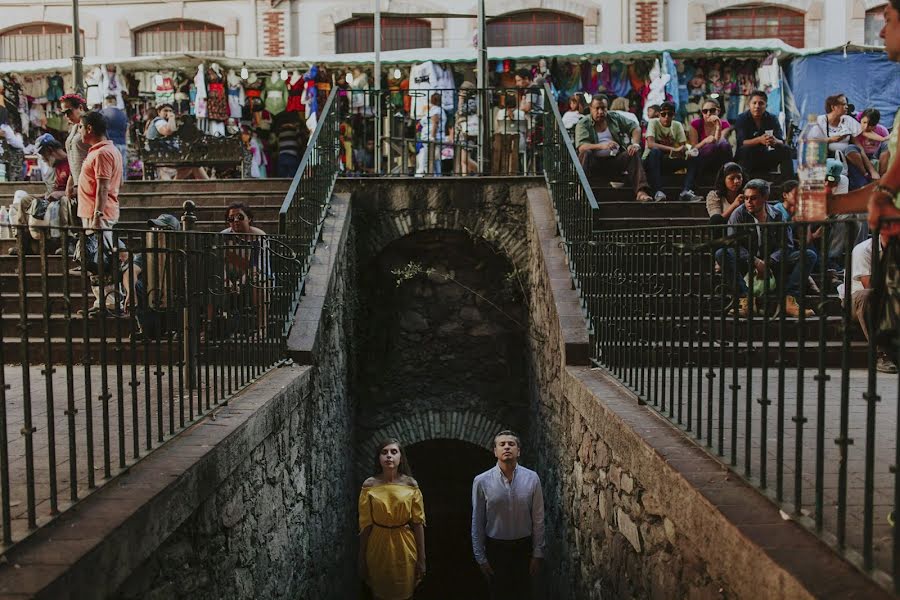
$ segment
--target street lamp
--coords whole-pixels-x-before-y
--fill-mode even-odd
[[[73,24],[74,46],[74,54],[72,57],[75,92],[84,97],[85,92],[84,88],[83,67],[82,60],[83,60],[81,44],[79,17],[79,7],[78,0],[72,0],[73,6]]]

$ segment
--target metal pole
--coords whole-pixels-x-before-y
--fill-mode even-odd
[[[85,96],[82,59],[83,61],[80,33],[79,10],[78,0],[73,0],[73,24],[74,46],[74,54],[72,57],[75,92],[82,96]]]
[[[477,60],[476,64],[477,72],[478,103],[479,117],[479,139],[481,147],[478,152],[478,174],[485,174],[485,151],[489,146],[488,135],[491,129],[487,124],[490,117],[490,105],[486,98],[488,82],[487,74],[488,64],[487,53],[485,0],[478,0],[477,7]]]
[[[376,174],[381,174],[382,152],[382,124],[381,61],[380,57],[381,47],[381,19],[380,0],[375,0],[374,31],[374,70],[376,106],[375,113],[375,158],[374,165]]]

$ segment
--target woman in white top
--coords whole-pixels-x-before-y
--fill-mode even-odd
[[[577,93],[569,97],[568,104],[568,109],[562,117],[563,126],[568,130],[573,131],[576,123],[584,116],[582,98],[580,94]]]
[[[868,177],[874,169],[865,154],[858,145],[853,143],[853,138],[859,135],[862,130],[860,123],[847,113],[849,105],[846,96],[842,94],[837,94],[826,98],[825,105],[826,114],[818,116],[817,124],[825,134],[828,141],[829,156],[834,156],[838,151],[843,154],[848,164],[856,168],[859,172]]]
[[[421,126],[420,138],[422,145],[417,155],[417,174],[431,173],[441,175],[441,145],[447,125],[447,116],[442,107],[442,95],[436,92],[431,94],[429,110],[420,122]]]

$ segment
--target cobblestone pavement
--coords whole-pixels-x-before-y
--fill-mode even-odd
[[[876,568],[891,573],[892,529],[886,517],[893,508],[895,477],[890,468],[895,463],[900,383],[898,376],[878,373],[873,386],[880,400],[875,402],[871,426],[868,426],[870,404],[865,400],[869,385],[868,370],[851,369],[844,380],[840,370],[827,369],[821,397],[817,369],[807,368],[800,377],[797,368],[786,370],[780,382],[778,369],[714,368],[712,403],[710,404],[708,369],[677,369],[656,370],[659,391],[648,396],[659,399],[657,409],[665,408],[665,415],[686,427],[690,416],[690,436],[697,438],[698,431],[704,447],[711,438],[711,450],[724,462],[759,485],[765,467],[767,493],[777,494],[779,437],[783,454],[781,471],[783,510],[791,515],[799,505],[801,514],[814,519],[816,512],[816,469],[822,470],[823,528],[826,537],[838,534],[840,447],[836,442],[840,437],[843,422],[852,443],[847,447],[846,544],[852,550],[862,553],[866,452],[870,436],[872,443],[873,467],[873,551]],[[763,372],[767,377],[765,398],[770,401],[763,420]],[[784,388],[783,402],[777,402],[780,384]],[[820,422],[823,428],[821,444],[817,438]],[[646,381],[653,381],[654,371],[648,371]],[[817,454],[821,447],[821,465],[817,465]],[[842,405],[847,415],[842,422]],[[800,503],[795,504],[798,489]],[[784,431],[779,436],[779,422]]]

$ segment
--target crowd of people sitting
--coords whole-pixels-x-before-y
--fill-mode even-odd
[[[616,107],[617,99],[611,105],[604,95],[593,96],[586,115],[582,115],[581,100],[573,97],[563,118],[564,125],[570,129],[579,158],[590,180],[627,181],[639,202],[672,200],[663,188],[664,175],[682,174],[680,200],[704,201],[696,192],[699,177],[713,177],[725,164],[733,161],[747,173],[773,178],[776,170],[781,181],[794,179],[794,151],[776,116],[767,111],[767,95],[761,91],[755,91],[750,95],[749,108],[732,123],[722,118],[722,109],[716,98],[707,98],[702,102],[701,117],[691,121],[688,127],[675,119],[676,107],[668,101],[647,108],[648,120],[644,123],[627,110],[627,103]],[[886,164],[888,131],[880,124],[880,111],[871,107],[854,116],[845,95],[837,94],[826,98],[824,114],[818,117],[819,126],[828,138],[829,153],[844,166],[849,191],[879,178]],[[710,215],[722,214],[726,219],[735,206],[717,208],[710,206]]]

